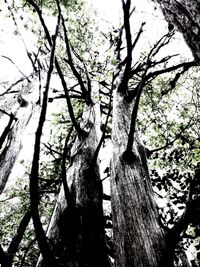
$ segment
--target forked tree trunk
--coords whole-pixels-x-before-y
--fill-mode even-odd
[[[145,150],[137,137],[134,143],[133,148],[134,156],[124,158],[123,153],[126,148],[131,117],[131,111],[130,106],[118,92],[115,91],[113,103],[113,126],[112,128],[113,152],[111,164],[111,196],[113,223],[115,250],[115,267],[167,267],[172,266],[173,259],[168,255],[165,235],[161,227],[158,222],[158,213],[153,196],[153,192],[149,176]]]
[[[200,4],[199,0],[152,0],[155,2],[159,3],[163,13],[166,19],[169,23],[171,25],[173,25],[178,28],[178,30],[182,33],[187,44],[190,48],[192,52],[195,59],[199,64],[200,62]]]
[[[83,122],[82,125],[83,129],[87,131],[88,135],[82,140],[76,139],[75,143],[72,149],[72,156],[73,160],[70,167],[67,170],[67,181],[72,201],[72,207],[67,206],[67,204],[63,187],[61,189],[52,217],[48,230],[47,235],[50,242],[56,258],[58,259],[60,266],[94,267],[106,267],[110,266],[106,250],[103,216],[102,199],[103,194],[102,189],[102,183],[100,179],[98,162],[91,166],[92,159],[94,155],[99,139],[100,120],[99,113],[99,105],[90,105],[85,105],[82,118]],[[41,256],[37,265],[38,266],[44,266]]]

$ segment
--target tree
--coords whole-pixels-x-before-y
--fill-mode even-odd
[[[0,110],[2,115],[7,116],[9,119],[7,125],[1,135],[0,140],[0,147],[1,151],[0,160],[0,194],[2,193],[6,185],[9,176],[21,149],[21,137],[32,115],[34,114],[35,106],[29,99],[28,93],[30,95],[34,88],[35,84],[35,80],[30,78],[24,81],[26,79],[22,78],[10,86],[7,90],[1,94],[1,106]],[[14,92],[14,96],[11,98],[5,94],[9,94],[14,87],[21,83],[22,89],[18,89]]]
[[[42,35],[39,52],[33,65],[38,75],[43,71],[45,78],[43,96],[40,100],[41,104],[40,116],[36,133],[33,159],[30,174],[30,204],[19,226],[18,232],[12,240],[5,253],[2,247],[0,253],[1,266],[11,266],[31,216],[33,220],[35,237],[32,237],[31,244],[36,238],[41,255],[36,266],[112,266],[109,256],[114,258],[115,266],[174,266],[175,251],[178,251],[177,246],[187,233],[188,225],[198,228],[199,223],[195,215],[199,208],[198,165],[199,156],[195,149],[199,146],[194,127],[198,122],[198,117],[193,114],[187,123],[181,121],[189,115],[181,106],[182,116],[176,126],[169,122],[163,125],[163,117],[158,115],[173,107],[170,101],[172,92],[181,90],[182,79],[190,68],[197,65],[197,61],[170,63],[175,55],[168,55],[160,58],[160,52],[171,40],[175,31],[171,29],[134,62],[133,53],[143,34],[144,22],[133,40],[131,28],[131,15],[135,13],[131,8],[131,0],[122,1],[123,22],[121,27],[103,35],[110,43],[110,49],[113,59],[108,62],[109,52],[104,64],[97,61],[99,52],[90,46],[92,35],[82,13],[81,19],[73,19],[69,12],[84,12],[82,2],[77,1],[74,7],[70,1],[66,4],[59,1],[37,1],[29,0],[24,4],[29,12],[33,11],[39,20]],[[59,148],[48,144],[44,145],[52,155],[56,171],[43,177],[41,169],[41,140],[49,103],[62,97],[66,102],[68,111],[64,116],[66,125],[65,141]],[[111,196],[113,231],[113,239],[105,234],[105,218],[103,214],[103,193],[102,184],[103,180],[100,176],[98,155],[101,148],[109,137],[110,131],[112,131],[113,150],[111,164],[111,171],[105,170],[111,177]],[[164,191],[172,195],[172,200],[185,205],[183,214],[173,212],[172,204],[168,205],[169,210],[165,212],[158,211],[154,195],[154,190],[159,194]],[[46,233],[42,221],[44,197],[51,194],[48,190],[53,188],[53,193],[59,188],[59,193],[56,197],[54,210]],[[52,75],[58,76],[61,82],[63,92],[54,98],[50,98]],[[197,168],[187,180],[181,173],[182,154],[190,161],[189,168]],[[45,19],[45,12],[52,12],[56,19],[54,34],[50,34],[51,30],[47,26]],[[182,265],[188,264],[185,252],[182,248],[176,254]],[[160,146],[153,149],[146,148],[141,141],[142,136],[149,140],[153,139],[152,144]],[[183,184],[182,194],[176,197],[173,178],[178,185]],[[176,169],[166,171],[166,175],[159,175],[159,169],[170,166],[172,162]],[[158,162],[157,166],[152,166],[149,174],[147,158],[149,157]],[[194,151],[192,160],[185,156],[189,149]],[[195,96],[190,102],[191,108],[196,107]],[[152,130],[153,136],[148,132],[148,127]],[[42,60],[45,53],[45,68]],[[104,120],[100,119],[100,109]],[[141,110],[146,115],[141,118]],[[76,105],[80,111],[79,115],[76,109]]]
[[[196,61],[199,62],[200,55],[199,54],[199,31],[200,23],[198,17],[199,11],[200,5],[199,7],[199,3],[197,0],[187,1],[188,0],[180,1],[161,1],[157,0],[159,1],[154,1],[159,3],[165,17],[169,24],[169,27],[173,29],[175,26],[182,33],[184,37],[187,44],[190,48]]]

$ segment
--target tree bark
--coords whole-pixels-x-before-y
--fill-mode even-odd
[[[195,59],[199,64],[200,62],[200,4],[199,0],[155,0],[153,1],[159,3],[159,4],[164,15],[170,26],[175,26],[182,33],[187,44],[191,50]]]
[[[131,109],[130,105],[119,92],[115,92],[113,103],[113,128],[112,126],[113,153],[111,163],[111,197],[115,253],[115,266],[118,267],[165,267],[173,266],[173,258],[167,258],[168,254],[165,234],[158,222],[158,213],[149,176],[147,163],[145,149],[136,136],[133,146],[133,154],[127,155],[123,154],[126,149],[131,118]]]
[[[29,101],[25,100],[24,97],[26,98],[33,88],[35,82],[22,85],[23,89],[14,97],[7,99],[4,95],[0,100],[3,104],[1,106],[1,110],[6,111],[7,114],[10,114],[10,120],[7,126],[7,129],[3,133],[1,137],[2,141],[0,155],[0,194],[2,193],[6,185],[7,181],[21,149],[22,148],[21,141],[23,133],[33,113],[34,108],[33,104]]]
[[[94,105],[92,104],[88,105],[86,104],[83,112],[82,121],[82,128],[89,134],[81,140],[77,138],[73,147],[71,155],[72,161],[70,166],[67,171],[67,180],[71,201],[71,206],[67,203],[63,186],[61,188],[55,207],[50,224],[48,228],[47,235],[56,257],[59,259],[60,266],[94,267],[105,267],[110,266],[106,250],[103,216],[102,200],[103,196],[102,185],[100,178],[98,163],[93,164],[92,161],[99,139],[100,120],[99,115],[99,104]],[[38,266],[44,266],[41,255],[37,265]]]

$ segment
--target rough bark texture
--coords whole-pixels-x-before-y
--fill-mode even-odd
[[[98,116],[99,112],[94,105],[85,105],[82,119],[83,119],[82,128],[88,132],[88,136],[81,140],[77,138],[72,150],[72,161],[71,165],[67,170],[67,180],[72,202],[72,206],[70,208],[67,204],[63,187],[61,189],[53,214],[48,230],[47,235],[49,239],[56,256],[59,260],[60,266],[95,267],[105,267],[110,266],[107,255],[106,250],[104,229],[103,220],[102,197],[103,197],[102,186],[99,173],[99,168],[97,163],[90,165],[96,148],[98,144],[98,133],[100,128]],[[44,266],[41,257],[40,258],[37,266]]]
[[[33,104],[32,104],[23,98],[24,97],[26,98],[33,88],[34,83],[29,83],[25,85],[22,85],[22,89],[19,92],[15,97],[8,98],[4,96],[0,98],[1,103],[1,110],[5,111],[13,116],[13,120],[10,124],[8,123],[6,132],[4,132],[4,136],[1,148],[0,155],[0,195],[4,189],[10,174],[17,158],[21,149],[21,143],[22,135],[33,113]],[[0,112],[0,116],[4,113]]]
[[[153,1],[159,3],[163,13],[166,19],[169,23],[171,25],[173,25],[178,28],[178,29],[183,35],[186,42],[190,48],[196,61],[200,64],[200,4],[199,0],[155,0]]]
[[[137,138],[133,145],[133,154],[122,156],[126,148],[131,118],[131,111],[130,106],[118,92],[115,91],[113,107],[113,132],[112,136],[113,142],[113,154],[111,164],[111,196],[115,249],[115,267],[157,267],[172,266],[172,259],[167,259],[166,242],[165,236],[158,222],[158,213],[155,202],[153,198],[153,193],[149,177],[145,152],[144,148]]]

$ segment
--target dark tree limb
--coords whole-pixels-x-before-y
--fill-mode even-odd
[[[23,217],[20,223],[16,234],[12,239],[7,250],[7,256],[9,264],[10,267],[12,266],[14,257],[16,253],[18,250],[19,245],[21,242],[24,235],[26,229],[29,223],[31,218],[31,213],[29,208],[28,210]]]
[[[81,129],[76,120],[71,102],[71,100],[68,91],[67,85],[65,79],[58,61],[56,57],[55,58],[55,66],[57,70],[59,76],[64,90],[65,96],[67,103],[69,113],[72,123],[74,127],[77,132],[79,138],[85,137],[86,133],[83,129]],[[48,29],[43,18],[42,13],[42,12],[36,3],[32,0],[27,0],[32,6],[36,11],[39,17],[40,21],[42,25],[48,42],[51,48],[52,44],[52,40]],[[60,14],[61,16],[61,11]]]
[[[109,200],[111,200],[111,196],[104,193],[103,196],[103,200],[111,201]]]
[[[127,50],[126,64],[125,69],[123,74],[122,79],[118,87],[118,92],[125,94],[128,90],[128,83],[130,75],[131,70],[132,58],[132,37],[130,27],[130,11],[131,1],[129,0],[126,1],[122,0],[122,4],[124,17],[124,25],[126,38]]]
[[[147,62],[147,66],[145,71],[142,76],[141,80],[138,86],[137,93],[133,109],[131,116],[131,121],[130,128],[128,136],[128,140],[126,150],[124,153],[125,158],[126,156],[129,157],[132,153],[132,149],[135,135],[136,129],[137,117],[139,106],[139,104],[142,93],[145,83],[145,79],[148,68],[148,64]]]
[[[10,117],[9,121],[2,134],[0,137],[0,149],[1,149],[4,142],[11,128],[11,126],[15,118],[15,117],[12,113],[8,115],[10,116]]]
[[[87,81],[87,88],[86,97],[85,102],[86,100],[87,105],[93,104],[93,102],[91,96],[91,92],[92,88],[91,83],[91,79],[90,79],[86,64],[85,63],[84,61],[78,54],[75,50],[74,48],[73,51],[73,52],[75,55],[79,60],[80,61],[81,61],[84,67],[86,77]]]
[[[181,68],[188,68],[192,67],[197,66],[197,62],[195,61],[192,61],[188,62],[180,63],[178,64],[167,68],[163,68],[163,69],[152,72],[151,72],[146,76],[146,80],[147,80],[157,77],[159,75],[171,72],[172,71],[174,71]]]
[[[22,82],[27,78],[23,77],[19,79],[10,85],[6,90],[6,91],[0,94],[0,97],[5,95],[9,93],[10,93],[10,91],[13,87]]]
[[[91,165],[94,166],[94,164],[95,164],[98,157],[98,155],[102,145],[105,138],[107,128],[108,124],[108,121],[111,115],[112,107],[112,96],[114,88],[114,77],[113,75],[112,82],[109,98],[108,110],[106,120],[104,126],[103,132],[100,140],[94,154],[93,158],[91,162]]]
[[[84,83],[80,74],[76,69],[74,64],[73,62],[70,46],[68,38],[67,31],[65,24],[64,18],[62,16],[62,24],[64,32],[64,36],[65,40],[66,50],[68,58],[67,62],[69,65],[74,75],[78,81],[82,92],[83,98],[86,99],[87,97],[87,91],[85,87]]]
[[[2,267],[8,267],[8,263],[7,256],[3,249],[1,245],[0,246],[0,262]]]
[[[36,236],[41,253],[44,259],[48,266],[55,266],[55,260],[53,256],[44,231],[40,218],[38,204],[39,206],[39,187],[38,183],[39,177],[39,166],[40,152],[41,138],[46,115],[48,98],[48,94],[50,85],[50,81],[54,66],[55,51],[56,45],[56,39],[58,35],[59,30],[60,18],[60,11],[58,14],[57,24],[55,34],[52,39],[52,43],[50,59],[50,64],[49,69],[47,75],[46,87],[43,96],[43,100],[41,112],[38,127],[36,132],[33,158],[31,171],[30,178],[30,199],[31,213],[35,230]],[[59,9],[59,2],[57,1],[58,11]]]
[[[27,0],[28,3],[34,8],[38,15],[43,28],[47,39],[50,46],[52,46],[52,40],[48,29],[43,18],[42,13],[42,12],[37,4],[32,0]]]
[[[71,210],[73,207],[73,203],[70,191],[67,183],[66,168],[65,160],[66,160],[68,152],[68,144],[73,130],[73,126],[72,126],[68,133],[67,137],[66,138],[64,147],[63,152],[62,162],[61,167],[61,178],[63,185],[65,195],[66,203],[67,201],[67,205]]]
[[[86,136],[86,132],[82,129],[81,128],[79,124],[77,122],[74,114],[73,107],[71,103],[71,100],[68,91],[67,85],[58,62],[56,58],[55,60],[55,65],[57,69],[59,76],[61,80],[62,85],[64,90],[65,96],[67,103],[69,114],[73,125],[78,135],[79,139],[80,139]]]

